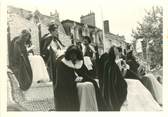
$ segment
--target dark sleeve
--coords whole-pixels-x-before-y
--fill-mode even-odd
[[[50,34],[48,33],[49,34],[45,34],[40,40],[40,53],[42,49],[43,49],[46,37]]]
[[[83,64],[81,68],[78,70],[75,71],[79,74],[78,75],[83,77],[83,78],[82,82],[87,81],[89,79],[91,79],[91,76],[89,76],[89,72],[85,65]]]
[[[51,42],[52,39],[49,37],[46,39],[44,39],[40,41],[40,53],[45,62],[47,62],[48,58],[49,58],[50,50],[48,49],[47,48]]]

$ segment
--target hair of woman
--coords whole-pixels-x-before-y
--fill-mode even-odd
[[[51,32],[55,31],[56,28],[57,30],[58,26],[57,25],[52,23],[53,24],[49,24],[48,31]]]
[[[65,53],[65,59],[67,60],[71,60],[70,55],[72,54],[76,54],[77,56],[78,61],[79,60],[83,60],[83,55],[81,49],[79,47],[75,45],[72,45],[68,47]]]
[[[114,46],[112,46],[109,50],[109,59],[111,62],[115,62],[116,57],[114,48],[116,47]]]
[[[89,36],[84,36],[83,39],[86,39],[90,44],[91,42],[91,40]]]
[[[117,47],[118,51],[121,52],[122,52],[122,48],[121,47]]]
[[[26,42],[26,46],[27,44],[30,48],[31,44],[32,46],[31,35],[29,35],[29,38]]]

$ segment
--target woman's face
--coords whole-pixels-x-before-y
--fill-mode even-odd
[[[56,28],[55,30],[51,32],[52,36],[57,37],[58,37],[58,29]]]
[[[55,23],[52,31],[51,30],[51,35],[54,37],[58,37],[58,25],[56,24]]]
[[[119,54],[118,48],[114,47],[114,50],[115,56],[118,56]]]
[[[87,39],[84,39],[83,42],[84,45],[88,45],[89,43]]]
[[[22,36],[22,37],[24,41],[25,42],[29,40],[30,38],[30,34],[26,34]]]
[[[73,52],[70,56],[72,63],[75,64],[77,60],[77,55],[74,53]]]

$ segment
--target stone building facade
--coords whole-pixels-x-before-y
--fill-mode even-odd
[[[72,37],[70,38],[74,40],[74,43],[81,42],[82,42],[83,36],[89,36],[91,39],[91,45],[96,46],[98,46],[99,55],[100,55],[105,52],[107,52],[112,45],[114,45],[118,47],[122,47],[123,50],[126,49],[127,43],[125,41],[125,37],[123,36],[116,35],[114,34],[106,31],[105,33],[104,31],[104,41],[103,38],[103,31],[100,29],[94,26],[89,25],[85,24],[70,20],[65,20],[61,22],[64,28],[66,34]],[[106,26],[106,27],[110,28],[107,26]],[[109,29],[107,30],[109,31]]]
[[[75,21],[69,20],[65,20],[61,22],[60,23],[59,16],[59,15],[56,10],[54,13],[50,13],[50,16],[49,16],[42,14],[37,10],[34,12],[26,10],[20,8],[16,8],[11,6],[8,6],[8,31],[10,39],[11,40],[16,36],[18,36],[23,29],[29,29],[31,30],[32,40],[32,44],[35,45],[34,52],[36,54],[40,54],[39,41],[44,34],[49,33],[48,30],[48,24],[52,21],[53,21],[59,25],[58,31],[59,33],[59,37],[63,44],[67,46],[68,46],[73,43],[75,43],[82,42],[83,38],[83,36],[89,36],[91,39],[91,43],[94,47],[98,47],[99,55],[100,55],[106,51],[113,45],[120,46],[125,49],[126,44],[125,40],[123,36],[116,35],[106,31],[103,37],[103,31],[95,26],[90,25],[89,26],[87,22],[85,23],[80,23]],[[106,27],[108,27],[109,29],[108,23]],[[95,20],[94,15],[93,19]],[[103,39],[104,36],[104,41]],[[73,40],[74,42],[71,41]]]
[[[105,33],[105,39],[104,43],[106,43],[104,45],[106,46],[105,51],[108,51],[110,47],[114,45],[114,46],[121,47],[122,47],[122,50],[126,49],[127,45],[127,43],[125,41],[125,37],[123,36],[116,35],[112,33],[108,32],[109,33]]]
[[[102,23],[104,23],[104,33],[105,37],[104,46],[105,46],[104,50],[107,51],[108,51],[110,47],[114,45],[114,46],[121,47],[122,47],[124,53],[124,48],[126,51],[127,43],[125,41],[125,37],[124,36],[116,35],[110,32],[109,22],[110,21],[106,20]]]
[[[70,20],[65,20],[61,22],[67,35],[71,36],[72,43],[77,44],[79,42],[81,43],[82,41],[84,36],[89,36],[91,39],[91,45],[94,47],[96,47],[97,45],[100,56],[103,52],[103,35],[102,30],[94,26],[89,25],[85,24]]]
[[[94,12],[90,12],[90,13],[84,16],[82,16],[80,17],[81,23],[86,24],[93,26],[96,26],[95,17],[95,13]]]
[[[35,45],[34,52],[36,54],[40,54],[39,41],[44,34],[49,33],[48,30],[48,25],[51,21],[55,21],[59,26],[58,30],[60,39],[64,45],[69,46],[71,43],[70,37],[68,36],[67,36],[61,23],[59,20],[59,16],[57,12],[53,13],[54,14],[50,13],[50,16],[44,15],[42,14],[37,10],[34,12],[26,10],[20,8],[16,8],[11,6],[8,6],[7,10],[8,16],[7,23],[8,21],[9,35],[11,41],[14,37],[15,37],[19,35],[23,29],[30,29],[31,33],[32,40],[32,44]],[[40,31],[39,29],[40,26]]]

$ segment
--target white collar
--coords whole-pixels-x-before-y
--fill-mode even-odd
[[[64,58],[63,57],[62,61],[64,64],[71,68],[76,69],[80,69],[81,68],[83,64],[83,60],[77,61],[75,65],[73,64],[71,60],[67,60]]]

